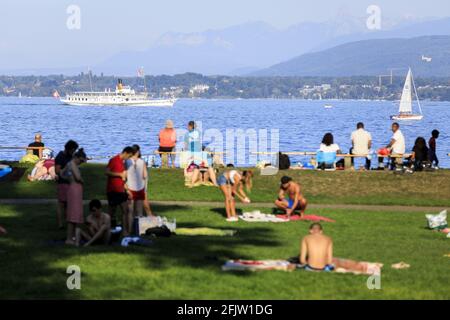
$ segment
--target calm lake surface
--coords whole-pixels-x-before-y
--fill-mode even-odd
[[[33,141],[34,133],[42,132],[45,144],[55,150],[61,150],[68,139],[74,139],[84,148],[90,157],[116,155],[124,146],[136,143],[140,144],[144,154],[152,154],[158,146],[157,135],[167,119],[173,119],[176,128],[185,128],[189,120],[202,121],[202,130],[217,129],[225,135],[226,129],[279,129],[279,147],[281,151],[316,151],[325,132],[332,132],[342,150],[347,151],[351,145],[350,136],[358,121],[364,122],[367,130],[371,132],[375,150],[387,144],[391,136],[390,126],[392,122],[389,117],[397,112],[397,106],[394,102],[378,101],[315,101],[293,100],[195,100],[185,99],[179,100],[173,108],[129,107],[92,107],[66,106],[52,98],[0,98],[0,105],[2,116],[2,132],[0,136],[0,146],[24,146]],[[425,120],[401,124],[401,129],[405,135],[408,151],[412,148],[416,137],[423,136],[428,141],[431,131],[436,128],[442,132],[438,142],[438,155],[442,167],[450,168],[450,159],[447,155],[450,151],[450,141],[448,132],[450,116],[450,102],[428,102],[424,101],[422,105]],[[0,159],[17,160],[23,155],[23,151],[8,151],[0,150]],[[333,104],[333,109],[325,109],[324,104]]]

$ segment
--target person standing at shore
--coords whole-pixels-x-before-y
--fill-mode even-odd
[[[79,170],[79,166],[87,161],[86,155],[83,149],[81,147],[73,156],[72,160],[68,163],[61,173],[61,174],[69,183],[67,191],[67,216],[66,218],[68,227],[67,228],[67,232],[66,245],[75,245],[76,241],[74,240],[76,229],[78,226],[84,223],[83,204],[83,187],[84,181]]]
[[[132,225],[132,220],[131,213],[129,212],[127,203],[128,199],[128,195],[125,182],[127,177],[127,173],[124,162],[131,158],[133,154],[133,150],[132,147],[125,147],[121,153],[110,159],[106,169],[107,183],[107,196],[109,208],[108,213],[110,214],[112,227],[116,227],[116,218],[115,216],[117,207],[120,207],[122,214],[122,221],[123,235],[126,236],[131,233]]]
[[[431,163],[431,165],[433,165],[437,167],[439,167],[439,161],[437,157],[436,150],[437,150],[436,145],[436,140],[439,138],[440,132],[436,129],[432,131],[432,136],[429,140],[429,160]]]
[[[174,129],[173,120],[166,120],[165,128],[160,131],[158,136],[159,140],[159,146],[158,151],[160,152],[160,156],[163,162],[163,166],[168,165],[168,160],[170,157],[172,168],[175,168],[175,155],[174,153],[177,140],[176,137],[176,130]]]
[[[191,153],[199,153],[202,151],[202,147],[201,134],[198,130],[195,122],[193,121],[189,121],[188,126],[188,131],[185,136],[184,142],[185,150]]]
[[[143,215],[146,188],[145,187],[147,180],[147,169],[145,161],[141,157],[140,149],[139,145],[133,145],[133,156],[125,162],[126,166],[127,173],[127,177],[126,184],[129,196],[129,211],[134,218],[135,216],[142,217]]]
[[[58,199],[57,208],[57,220],[58,228],[63,228],[63,214],[65,213],[67,202],[67,192],[70,182],[61,176],[61,172],[71,160],[73,155],[78,148],[78,143],[70,139],[64,146],[64,151],[60,151],[55,159],[55,171],[57,183],[57,201]]]

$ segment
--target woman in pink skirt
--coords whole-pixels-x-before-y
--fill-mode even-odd
[[[64,169],[62,175],[64,178],[70,182],[67,192],[67,208],[66,212],[67,228],[67,235],[66,244],[71,245],[76,245],[75,237],[75,233],[77,226],[84,223],[83,204],[83,180],[79,168],[81,164],[86,162],[87,158],[83,149],[79,149],[73,156],[72,160],[67,165]]]

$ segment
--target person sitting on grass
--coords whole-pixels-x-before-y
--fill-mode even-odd
[[[41,160],[35,164],[35,166],[30,175],[26,176],[30,182],[42,180],[56,180],[55,163],[55,159],[53,159],[53,152],[46,148],[43,152]]]
[[[411,168],[415,171],[423,171],[424,167],[429,166],[430,166],[429,155],[429,150],[426,144],[426,140],[422,137],[418,137],[415,142],[414,146],[412,150],[412,154],[410,159],[411,163]]]
[[[368,274],[380,274],[381,270],[382,264],[376,263],[360,262],[346,259],[334,258],[333,255],[333,242],[331,237],[324,235],[323,228],[320,223],[313,223],[309,229],[309,234],[302,239],[299,261],[308,271],[323,271],[330,272],[335,270],[339,272],[348,272]]]
[[[110,243],[111,233],[111,220],[110,216],[102,211],[102,205],[100,200],[95,199],[89,202],[89,209],[90,213],[86,219],[87,232],[81,228],[77,228],[77,236],[76,238],[77,246],[79,246],[81,239],[85,239],[87,242],[83,245],[86,247],[96,243],[107,245]]]
[[[281,183],[278,198],[275,202],[276,207],[284,211],[287,215],[289,217],[295,213],[295,211],[300,211],[300,216],[303,217],[307,206],[307,201],[301,192],[301,187],[298,183],[294,182],[291,177],[285,176],[281,178]],[[288,194],[288,199],[285,198],[286,193]]]
[[[236,170],[233,170],[224,172],[218,179],[217,182],[219,187],[223,193],[225,198],[225,206],[227,218],[226,220],[229,222],[235,222],[239,220],[236,214],[235,203],[235,195],[244,203],[251,203],[244,190],[244,185],[248,192],[252,187],[253,171],[245,171],[241,172]]]

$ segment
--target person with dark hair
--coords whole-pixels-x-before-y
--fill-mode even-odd
[[[307,206],[307,202],[306,198],[302,195],[301,188],[300,184],[293,182],[292,178],[287,176],[281,177],[281,182],[279,191],[278,198],[275,202],[276,207],[284,211],[287,215],[289,217],[295,214],[296,210],[300,212],[300,216],[303,217]],[[288,197],[286,199],[286,193]]]
[[[400,125],[396,122],[392,124],[392,129],[393,135],[389,143],[386,148],[391,150],[391,155],[400,156],[406,153],[406,145],[404,136],[400,129]],[[402,165],[403,161],[401,157],[395,157],[392,164],[398,167]],[[379,169],[384,169],[384,158],[379,157]]]
[[[184,150],[193,153],[200,153],[202,148],[201,133],[198,131],[196,123],[193,121],[189,121],[188,126],[188,131],[185,136],[184,142],[185,145]]]
[[[415,142],[412,152],[411,160],[414,171],[422,171],[425,165],[429,164],[429,150],[426,144],[426,140],[422,137],[418,137]]]
[[[78,148],[78,143],[70,139],[65,145],[64,150],[59,152],[55,159],[55,170],[57,185],[57,201],[58,199],[57,208],[57,222],[59,229],[63,228],[63,213],[65,213],[67,201],[67,191],[69,186],[69,182],[65,178],[61,176],[61,172],[71,160],[73,155]]]
[[[365,160],[365,166],[364,166],[366,170],[370,170],[371,164],[370,156],[369,156],[372,145],[372,137],[370,133],[366,131],[362,122],[357,123],[357,130],[352,133],[351,135],[352,147],[350,151],[351,155],[366,155]],[[352,158],[352,166],[354,164],[356,159]]]
[[[128,236],[132,230],[132,221],[133,219],[128,209],[127,200],[128,202],[128,194],[125,182],[127,177],[127,173],[124,162],[132,157],[134,151],[132,147],[125,147],[122,152],[109,160],[105,173],[107,177],[107,196],[109,208],[108,213],[110,214],[112,227],[116,227],[116,219],[115,215],[117,207],[120,207],[122,213],[123,235]]]
[[[96,243],[100,243],[106,245],[110,244],[111,232],[111,221],[110,216],[102,211],[102,205],[100,200],[95,199],[89,202],[89,210],[90,214],[87,216],[86,221],[87,232],[81,228],[77,228],[77,235],[76,240],[78,246],[82,238],[88,241],[83,245],[86,247]]]
[[[126,184],[128,192],[129,198],[129,209],[130,213],[134,216],[142,217],[143,216],[145,196],[146,192],[147,176],[147,169],[145,161],[141,159],[141,154],[139,145],[133,145],[133,156],[125,161],[125,165],[127,172],[127,177]]]
[[[247,191],[251,191],[252,185],[253,171],[247,170],[242,172],[235,170],[231,170],[223,173],[217,180],[218,185],[224,196],[225,200],[225,206],[227,218],[226,220],[229,222],[237,222],[238,218],[236,214],[235,203],[235,199],[236,195],[243,203],[250,203],[251,201],[244,191],[244,186]]]
[[[83,206],[83,187],[84,181],[79,170],[79,166],[87,161],[87,157],[83,149],[81,148],[73,154],[72,159],[61,172],[61,176],[65,178],[69,182],[69,186],[67,190],[67,214],[66,219],[68,227],[67,230],[67,235],[66,244],[71,245],[76,245],[76,240],[74,240],[76,228],[81,224],[84,223]]]
[[[325,152],[333,152],[340,153],[341,151],[339,145],[334,143],[334,138],[332,134],[333,133],[326,133],[323,138],[320,147],[320,151]]]
[[[431,163],[431,165],[433,165],[437,167],[439,167],[439,161],[437,157],[436,151],[437,149],[436,144],[436,140],[439,138],[440,132],[436,129],[432,131],[432,136],[429,140],[429,160]]]

